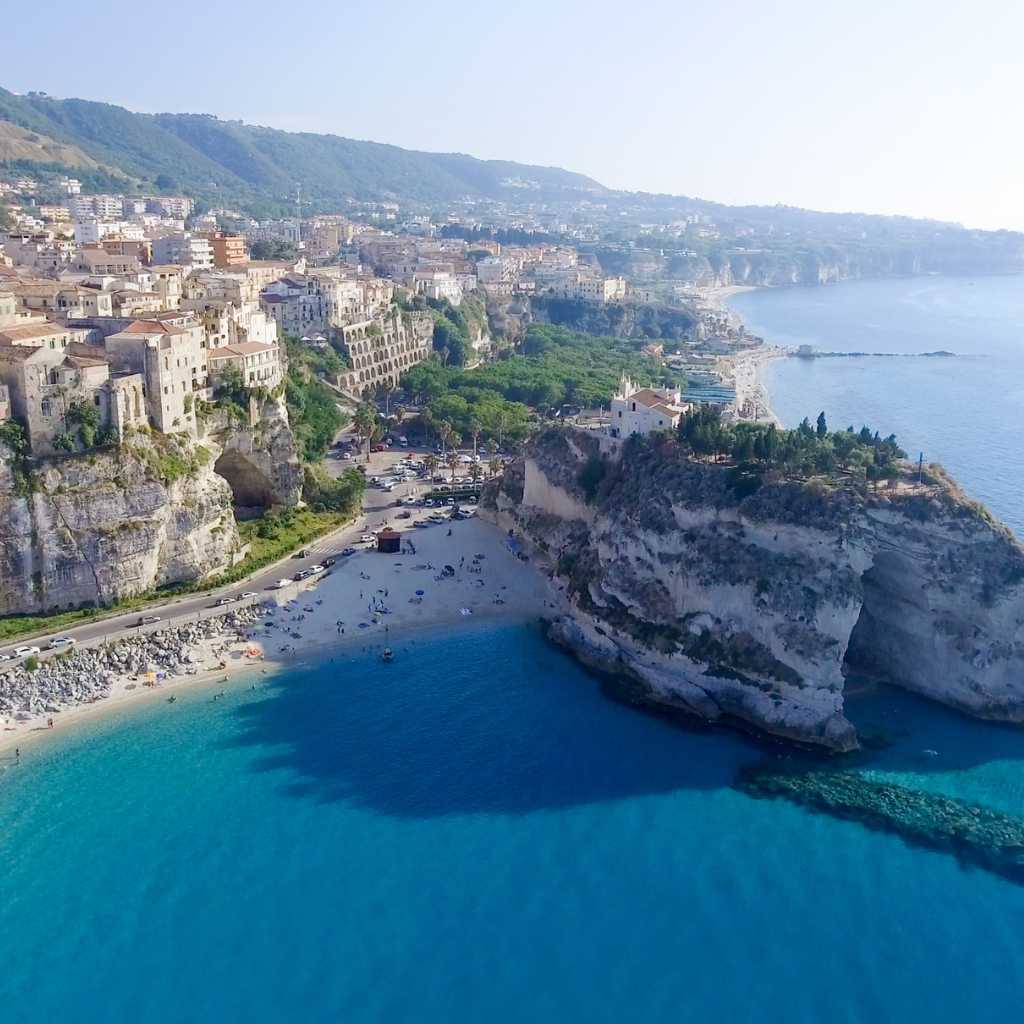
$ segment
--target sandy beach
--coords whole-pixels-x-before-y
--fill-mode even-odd
[[[390,647],[399,666],[408,643],[431,631],[463,627],[485,620],[531,621],[542,613],[546,592],[544,576],[516,556],[499,528],[476,518],[416,529],[410,520],[401,521],[403,554],[385,554],[365,548],[335,564],[327,573],[261,596],[267,602],[266,615],[252,625],[196,644],[189,652],[193,660],[188,673],[170,674],[149,686],[137,676],[121,675],[114,678],[108,697],[35,715],[11,717],[0,728],[0,751],[23,750],[32,739],[52,734],[122,706],[156,700],[164,701],[189,688],[223,682],[225,686],[238,685],[251,677],[279,672],[300,662],[344,655],[347,649],[382,651]]]

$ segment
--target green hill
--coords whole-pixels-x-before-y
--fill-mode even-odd
[[[344,199],[443,202],[466,195],[489,196],[522,195],[524,187],[541,196],[554,197],[605,191],[596,181],[568,171],[499,161],[485,161],[461,154],[433,154],[330,135],[287,132],[199,114],[138,114],[114,105],[77,99],[57,99],[37,92],[21,96],[0,88],[0,120],[43,136],[139,181],[141,188],[161,186],[183,190],[207,201],[235,204],[264,214],[287,203],[299,181],[312,209],[337,209]]]

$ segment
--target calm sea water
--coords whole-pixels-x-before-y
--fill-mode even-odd
[[[823,350],[910,353],[944,350],[963,355],[956,359],[859,359],[780,360],[770,365],[765,381],[776,413],[790,427],[824,409],[832,427],[867,424],[886,435],[894,431],[909,455],[943,463],[969,491],[1024,537],[1024,312],[1024,277],[930,278],[850,282],[823,288],[791,288],[742,293],[728,302],[753,331],[778,344],[812,344]]]
[[[731,788],[737,769],[765,754],[733,735],[687,731],[606,699],[595,681],[528,627],[490,626],[421,641],[388,667],[362,654],[230,690],[222,701],[198,690],[45,739],[0,773],[0,1000],[5,1021],[51,1021],[562,1022],[953,1022],[1019,1019],[1024,986],[1024,888],[881,834],[781,803],[754,801]],[[858,701],[853,716],[898,738],[869,770],[902,782],[969,797],[1024,815],[1024,733],[965,719],[911,698],[885,693]]]

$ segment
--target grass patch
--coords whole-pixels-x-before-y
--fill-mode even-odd
[[[305,509],[291,510],[259,520],[239,524],[239,533],[251,546],[245,559],[216,576],[187,583],[176,584],[130,598],[104,608],[88,608],[47,615],[22,615],[0,619],[0,643],[31,634],[46,634],[136,610],[177,597],[198,594],[237,582],[350,521],[353,515],[336,512],[320,512]]]

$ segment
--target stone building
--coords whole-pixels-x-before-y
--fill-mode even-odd
[[[66,350],[24,346],[0,347],[0,379],[8,396],[10,414],[19,417],[26,426],[32,452],[41,455],[54,454],[57,436],[74,429],[68,415],[78,403],[97,409],[99,426],[114,426],[120,439],[128,426],[146,423],[144,381],[141,375],[129,372],[112,375],[110,363],[101,349],[73,342]]]
[[[105,338],[104,348],[112,366],[119,371],[138,373],[144,377],[147,415],[152,426],[164,433],[179,431],[196,432],[194,403],[196,399],[207,399],[211,397],[206,339],[202,324],[179,317],[177,324],[158,319],[136,321],[121,331]]]
[[[400,378],[408,369],[429,357],[432,352],[433,322],[429,314],[417,313],[403,315],[396,311],[391,317],[353,324],[341,329],[351,370],[340,377],[339,385],[358,395],[380,385],[396,386]]]

